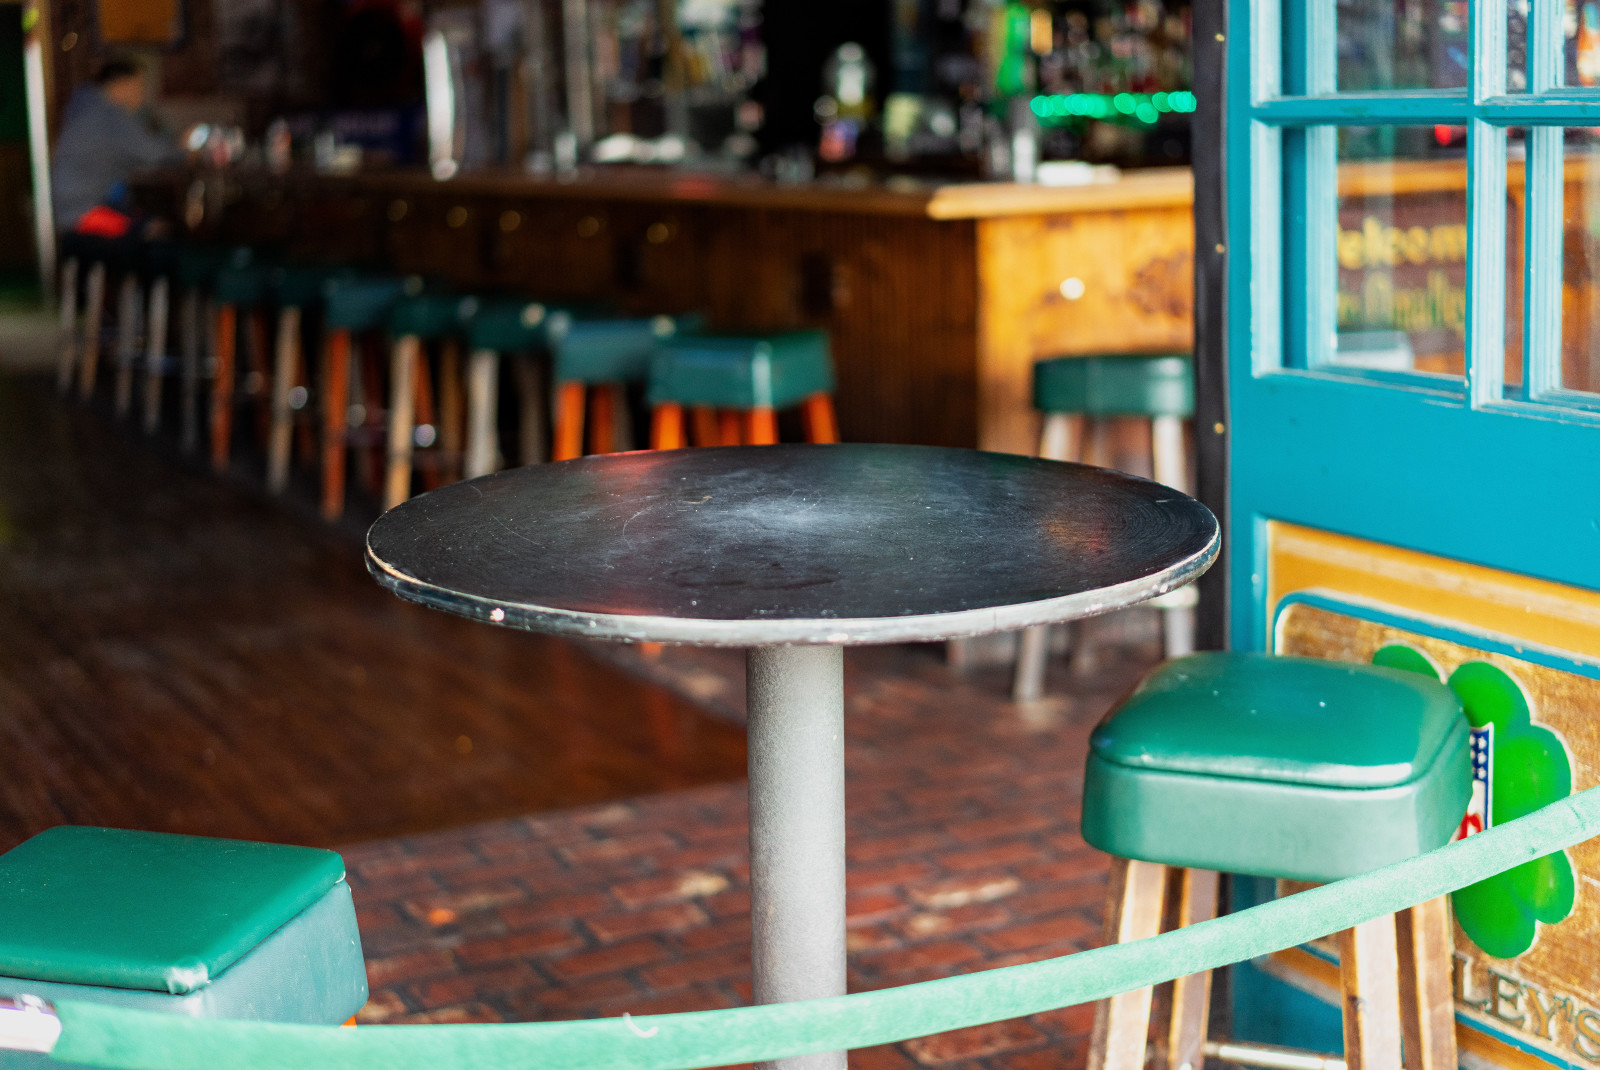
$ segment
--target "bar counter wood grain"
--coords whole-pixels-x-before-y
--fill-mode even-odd
[[[1133,172],[1113,182],[1069,188],[991,184],[776,185],[753,178],[614,169],[585,172],[570,182],[488,171],[439,182],[412,171],[345,176],[238,174],[151,179],[144,191],[210,205],[200,229],[219,239],[276,244],[294,255],[362,261],[438,277],[464,288],[512,292],[546,300],[608,300],[639,315],[703,310],[716,330],[825,327],[834,339],[841,430],[846,440],[925,443],[1032,453],[1038,436],[1030,401],[1032,361],[1042,357],[1111,351],[1188,352],[1192,336],[1192,182],[1186,169]]]

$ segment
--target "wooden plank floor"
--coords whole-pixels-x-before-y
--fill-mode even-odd
[[[362,567],[359,542],[237,484],[194,471],[96,414],[56,401],[45,379],[0,376],[0,850],[56,823],[90,823],[323,845],[342,844],[739,778],[744,771],[743,729],[708,717],[686,700],[625,673],[576,644],[494,629],[403,604],[377,587]]]

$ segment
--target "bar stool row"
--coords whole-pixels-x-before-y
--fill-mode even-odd
[[[407,499],[416,481],[428,488],[502,467],[501,425],[514,426],[520,463],[632,448],[630,387],[650,409],[649,447],[776,443],[779,410],[797,409],[808,442],[837,442],[830,347],[824,331],[711,335],[699,315],[622,316],[598,307],[531,300],[519,295],[463,293],[411,278],[340,267],[285,264],[246,250],[71,236],[63,251],[59,390],[90,400],[101,377],[108,285],[116,282],[113,406],[119,419],[131,415],[137,383],[142,383],[141,425],[151,435],[160,429],[169,382],[176,381],[178,437],[184,451],[199,452],[203,431],[214,470],[228,470],[240,425],[254,425],[270,492],[286,490],[295,453],[317,460],[322,514],[333,520],[343,513],[352,454],[386,509]],[[510,356],[517,414],[504,419],[500,407],[502,358]],[[174,289],[177,304],[176,355],[168,351]],[[553,396],[553,419],[546,419],[546,399]]]

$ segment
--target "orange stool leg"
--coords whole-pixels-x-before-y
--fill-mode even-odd
[[[684,415],[682,406],[676,403],[667,402],[656,406],[653,412],[651,446],[653,450],[684,448]]]
[[[590,408],[589,439],[589,454],[607,454],[614,451],[616,438],[616,416],[615,391],[610,384],[602,384],[593,391],[589,399]]]
[[[237,335],[237,310],[235,306],[224,304],[217,309],[214,345],[215,367],[212,392],[211,419],[211,464],[214,471],[221,472],[227,470],[232,426],[232,413]]]
[[[778,438],[776,417],[772,408],[758,407],[749,411],[747,416],[748,424],[748,443],[752,445],[764,445],[777,444]]]
[[[723,446],[735,446],[740,445],[743,438],[743,431],[741,414],[734,410],[723,410],[718,415],[718,432],[716,444]]]
[[[837,443],[839,438],[835,413],[831,396],[823,391],[807,397],[802,403],[801,413],[807,441],[811,443]]]
[[[323,451],[322,514],[328,520],[338,519],[343,512],[346,458],[346,441],[351,350],[351,337],[348,331],[335,331],[329,336],[325,348],[325,365],[323,377]]]
[[[715,411],[708,406],[695,406],[691,411],[693,441],[696,446],[709,446],[721,444],[721,437],[718,429]]]
[[[584,421],[585,385],[579,382],[565,382],[558,385],[556,422],[554,441],[553,460],[558,461],[573,459],[582,456],[583,427]]]

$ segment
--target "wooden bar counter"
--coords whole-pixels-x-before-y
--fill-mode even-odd
[[[441,182],[412,171],[343,176],[238,172],[151,180],[143,192],[168,198],[168,209],[208,204],[200,230],[222,240],[271,243],[296,256],[357,260],[435,277],[464,288],[511,292],[547,300],[608,300],[638,315],[703,310],[716,330],[826,327],[835,346],[841,431],[846,440],[957,445],[1026,453],[1035,450],[1036,419],[1030,407],[1031,363],[1041,357],[1109,351],[1187,352],[1191,345],[1192,264],[1191,177],[1183,168],[1132,172],[1112,182],[1065,188],[995,184],[774,185],[756,178],[601,168],[566,181],[484,171]]]

